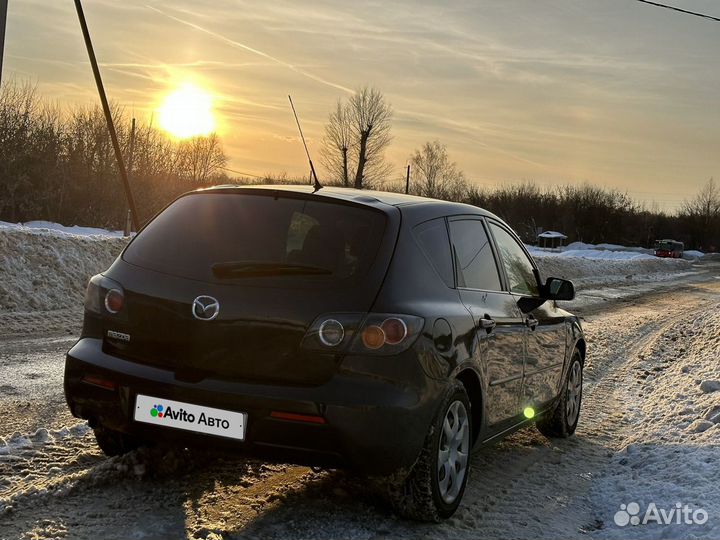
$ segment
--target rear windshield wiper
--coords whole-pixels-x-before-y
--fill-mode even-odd
[[[212,265],[213,274],[219,279],[228,278],[256,277],[263,276],[290,275],[326,275],[334,273],[330,270],[325,268],[307,265],[272,262],[234,261],[218,263]]]

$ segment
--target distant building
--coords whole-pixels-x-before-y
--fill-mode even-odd
[[[563,246],[564,242],[567,238],[567,236],[559,232],[553,231],[546,231],[538,234],[538,246],[545,248],[555,248]]]

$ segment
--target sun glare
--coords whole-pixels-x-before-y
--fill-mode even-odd
[[[209,93],[191,84],[184,84],[176,89],[165,98],[159,110],[159,121],[161,128],[178,138],[184,138],[207,135],[215,130],[215,121],[212,109],[212,98]]]

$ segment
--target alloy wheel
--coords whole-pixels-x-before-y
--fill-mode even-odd
[[[572,364],[570,374],[568,378],[567,388],[566,411],[566,416],[568,425],[573,426],[577,420],[579,414],[582,391],[582,370],[580,362],[576,361]]]
[[[470,441],[470,427],[468,415],[465,405],[460,401],[454,401],[449,407],[444,418],[438,454],[438,485],[441,496],[445,503],[452,504],[458,496],[462,487],[467,472]]]

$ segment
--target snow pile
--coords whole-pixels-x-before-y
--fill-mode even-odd
[[[0,229],[0,311],[18,311],[57,310],[81,305],[89,277],[108,268],[126,244],[128,240],[111,233],[83,235],[76,228],[73,234],[58,228],[39,228],[1,224]]]
[[[624,386],[624,417],[617,420],[628,427],[626,439],[620,442],[621,451],[614,456],[611,465],[593,484],[593,502],[598,510],[608,511],[633,510],[630,515],[639,518],[639,524],[619,526],[612,522],[628,517],[622,513],[596,533],[599,538],[720,538],[720,473],[716,465],[720,459],[720,364],[717,359],[720,348],[720,304],[715,303],[700,316],[671,325],[641,352],[634,368],[635,384]],[[708,519],[703,523],[687,524],[675,517],[669,524],[658,524],[654,518],[642,523],[652,504],[667,514],[679,504],[692,510],[704,510]],[[701,522],[703,513],[696,513]]]
[[[705,255],[703,252],[695,250],[688,250],[683,252],[683,258],[685,259],[692,260],[696,260],[704,257]]]
[[[48,496],[60,497],[69,494],[83,474],[72,470],[82,462],[96,462],[99,457],[91,436],[92,431],[85,422],[68,427],[64,426],[59,429],[38,428],[33,434],[24,435],[16,432],[6,440],[0,438],[0,469],[3,473],[0,483],[0,516],[11,513],[29,501],[37,502]]]
[[[590,259],[615,260],[652,260],[657,257],[644,253],[632,251],[618,251],[587,249],[569,249],[558,252],[550,252],[535,248],[530,251],[535,257],[548,257],[546,256],[567,258],[568,257],[574,257]]]
[[[549,249],[536,246],[527,246],[529,250],[557,254],[572,251],[587,251],[610,252],[639,253],[654,256],[654,250],[649,248],[626,246],[606,243],[596,244],[585,243],[580,241],[577,241],[561,247]]]
[[[655,259],[654,250],[649,248],[624,246],[615,244],[602,243],[600,244],[592,244],[581,242],[573,242],[566,246],[551,249],[528,245],[526,246],[533,256],[537,258],[546,257],[576,257],[590,259],[615,260],[651,260]],[[683,259],[692,261],[696,261],[706,256],[703,252],[695,250],[688,250],[683,252]]]
[[[690,271],[692,263],[681,259],[666,259],[635,253],[611,252],[601,252],[593,250],[571,251],[560,253],[537,252],[534,249],[531,253],[537,264],[544,279],[551,276],[573,280],[580,288],[638,281],[661,281],[666,280],[681,273]]]
[[[110,231],[99,228],[76,226],[66,226],[56,223],[45,221],[33,221],[16,224],[0,221],[0,230],[7,229],[30,232],[34,232],[40,234],[50,234],[109,238],[107,237],[120,238],[123,236],[123,231]]]

